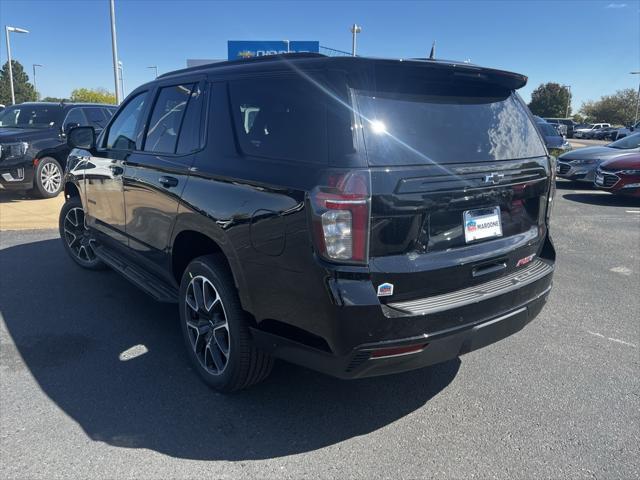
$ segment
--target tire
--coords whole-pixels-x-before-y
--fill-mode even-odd
[[[106,265],[95,255],[95,241],[91,236],[85,225],[84,218],[84,212],[81,201],[79,197],[73,197],[66,201],[61,210],[59,218],[59,231],[65,250],[74,261],[79,265],[84,268],[92,270],[98,270],[105,269]]]
[[[215,390],[225,393],[241,390],[261,381],[269,375],[273,365],[273,357],[254,347],[248,327],[247,315],[242,309],[233,279],[224,260],[216,255],[198,257],[190,262],[181,278],[179,307],[180,311],[180,322],[186,349],[191,363],[205,382]]]
[[[41,198],[52,198],[58,195],[63,190],[63,170],[59,162],[55,159],[51,157],[42,157],[39,161],[34,174],[34,183],[33,190],[34,194]]]

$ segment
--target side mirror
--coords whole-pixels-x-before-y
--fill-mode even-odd
[[[63,131],[66,135],[67,134],[71,131],[70,130],[79,126],[81,125],[79,123],[69,122],[64,126]]]
[[[71,148],[78,148],[88,150],[95,148],[96,137],[94,128],[90,126],[74,127],[67,133],[67,145]]]

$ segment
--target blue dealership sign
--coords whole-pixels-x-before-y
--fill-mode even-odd
[[[319,53],[319,41],[228,41],[228,60],[234,60],[259,56],[272,55],[293,52],[299,53],[304,52],[310,52]]]

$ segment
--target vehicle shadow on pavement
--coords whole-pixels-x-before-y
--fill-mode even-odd
[[[585,193],[568,193],[563,195],[564,199],[576,202],[599,206],[611,206],[632,207],[636,207],[640,206],[640,198],[635,198],[627,196],[598,193],[590,193],[585,191]]]
[[[7,203],[16,202],[34,198],[25,192],[0,191],[0,203]]]
[[[176,307],[157,303],[113,272],[94,272],[81,270],[66,255],[58,239],[25,244],[0,250],[0,310],[15,345],[3,343],[1,362],[8,376],[27,369],[52,401],[83,428],[91,439],[120,447],[149,449],[175,457],[205,460],[245,460],[270,458],[311,451],[380,429],[420,408],[451,383],[460,368],[460,359],[427,369],[391,376],[351,381],[342,381],[280,361],[267,381],[248,390],[227,396],[216,393],[204,385],[188,364],[183,348]],[[121,354],[138,345],[133,351],[147,352],[138,356]]]

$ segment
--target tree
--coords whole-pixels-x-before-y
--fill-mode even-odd
[[[99,103],[116,104],[116,95],[103,88],[88,89],[86,88],[80,88],[72,91],[70,99],[73,102]]]
[[[48,96],[41,99],[42,102],[52,102],[59,103],[65,101],[69,101],[68,99],[56,97],[52,97]]]
[[[581,124],[585,122],[585,120],[584,116],[579,113],[574,113],[576,114],[573,114],[572,118],[576,123]]]
[[[634,122],[636,108],[636,104],[638,97],[638,92],[634,89],[619,90],[612,95],[606,95],[595,101],[588,101],[582,104],[580,111],[590,122],[607,122],[613,124],[629,125]]]
[[[542,84],[533,91],[531,97],[531,103],[528,105],[532,113],[541,117],[562,118],[571,113],[570,100],[571,102],[571,94],[569,89],[557,83],[551,83]]]
[[[36,92],[33,85],[29,82],[29,78],[20,62],[12,59],[13,80],[14,86],[15,102],[18,103],[37,100]],[[0,71],[0,104],[11,105],[11,96],[9,74],[9,65],[7,60]]]

